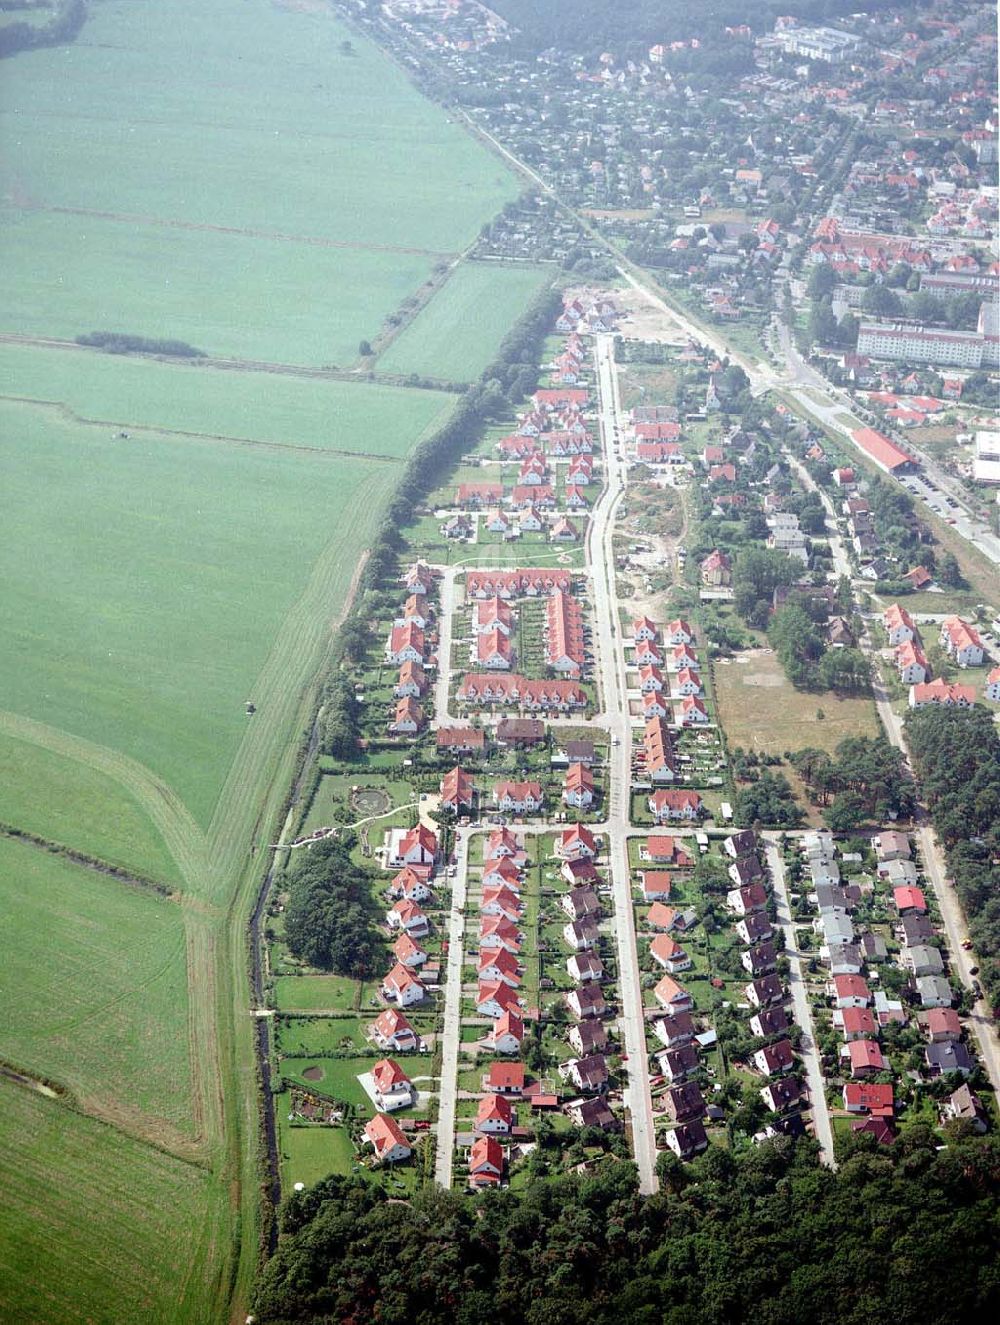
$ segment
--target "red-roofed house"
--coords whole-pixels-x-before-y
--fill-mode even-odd
[[[457,766],[443,777],[440,784],[441,798],[441,807],[458,813],[473,808],[475,797],[475,788],[473,776]]]
[[[843,1089],[843,1102],[845,1110],[851,1113],[869,1114],[874,1117],[891,1118],[894,1112],[894,1090],[892,1084],[878,1084],[870,1082],[847,1082]]]
[[[582,763],[572,763],[569,767],[565,776],[562,798],[565,804],[573,808],[586,809],[594,802],[594,777],[589,767]]]
[[[509,1135],[512,1131],[516,1121],[514,1112],[508,1100],[501,1095],[489,1094],[479,1100],[475,1125],[475,1132],[493,1135]]]
[[[648,799],[649,809],[658,823],[676,820],[696,821],[700,816],[703,806],[701,797],[697,792],[675,789],[662,789],[653,793]]]
[[[506,1054],[519,1053],[524,1034],[523,1020],[513,1011],[508,1009],[495,1020],[487,1038],[487,1043],[494,1052]]]
[[[383,1011],[369,1027],[372,1036],[381,1049],[399,1052],[407,1052],[417,1049],[419,1041],[415,1031],[404,1015],[396,1009],[388,1008]]]
[[[396,1061],[387,1058],[376,1062],[372,1069],[372,1077],[375,1093],[376,1104],[379,1109],[389,1112],[408,1105],[412,1102],[414,1093],[411,1082],[404,1071]]]
[[[910,886],[894,887],[893,894],[894,904],[900,916],[924,915],[927,910],[926,900],[921,888]]]
[[[876,1041],[869,1039],[854,1039],[847,1044],[851,1075],[856,1078],[862,1078],[887,1070],[889,1066]]]
[[[425,996],[425,990],[420,980],[398,961],[382,982],[381,991],[383,997],[400,1008],[410,1006],[422,1000]]]
[[[481,1188],[499,1185],[502,1179],[504,1158],[503,1149],[494,1136],[481,1136],[476,1138],[469,1152],[469,1184],[475,1188]]]
[[[381,1163],[395,1163],[404,1161],[410,1157],[412,1150],[404,1134],[394,1120],[384,1114],[378,1114],[365,1125],[365,1138],[373,1146],[376,1159]]]

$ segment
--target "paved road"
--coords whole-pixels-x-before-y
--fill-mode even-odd
[[[434,729],[450,725],[449,709],[449,691],[452,674],[451,667],[451,657],[454,615],[456,608],[456,578],[458,567],[442,567],[439,585],[439,626],[438,669],[434,693],[434,717],[431,725]]]
[[[946,860],[923,807],[918,807],[916,835],[927,878],[936,897],[943,921],[949,953],[950,970],[964,988],[971,991],[975,982],[970,969],[975,963],[974,954],[963,949],[961,943],[967,932],[967,922],[953,886],[948,882]],[[1000,1051],[990,1009],[984,999],[975,1003],[967,1022],[976,1040],[980,1058],[996,1093],[1000,1094]],[[879,716],[889,741],[903,753],[909,767],[909,752],[905,741],[903,722],[893,709],[876,660],[871,639],[866,631],[859,642],[863,651],[873,660],[873,692]]]
[[[966,989],[971,989],[975,981],[969,970],[975,963],[974,953],[962,949],[961,944],[966,933],[967,923],[953,886],[947,879],[945,860],[930,825],[922,815],[916,836],[927,875],[939,905],[949,946],[951,971]],[[976,1040],[980,1057],[995,1092],[1000,1096],[1000,1047],[989,1007],[985,1000],[979,999],[966,1021]]]
[[[825,1083],[815,1039],[815,1033],[806,987],[801,968],[801,956],[796,947],[795,927],[792,920],[781,850],[773,833],[764,832],[765,856],[773,884],[778,923],[785,936],[785,954],[789,960],[789,983],[795,1019],[801,1029],[799,1052],[805,1066],[810,1096],[814,1132],[820,1147],[820,1162],[835,1167],[832,1128],[825,1093]]]
[[[788,328],[778,322],[778,342],[787,370],[773,382],[826,426],[856,446],[850,434],[853,429],[870,426],[865,419],[857,417],[858,404],[847,391],[834,386],[799,354]],[[942,519],[954,521],[954,529],[994,563],[1000,565],[1000,540],[970,506],[968,495],[959,481],[940,467],[932,457],[914,446],[908,438],[904,447],[920,462],[922,473],[907,479],[917,497],[925,501]],[[944,497],[951,497],[956,506],[948,506]]]
[[[449,947],[445,991],[444,1028],[441,1035],[442,1057],[437,1129],[437,1147],[435,1165],[435,1181],[443,1187],[451,1187],[454,1155],[458,1059],[461,1036],[461,1012],[464,923],[472,829],[460,829],[456,830],[456,871],[453,882],[448,930]]]
[[[625,488],[625,463],[620,454],[621,414],[614,360],[614,337],[601,335],[596,338],[595,357],[598,381],[600,434],[604,445],[606,484],[593,508],[586,546],[588,564],[592,570],[596,627],[595,637],[603,697],[604,719],[611,736],[607,824],[621,1003],[621,1021],[629,1071],[625,1095],[631,1119],[634,1155],[639,1175],[640,1192],[657,1191],[655,1134],[650,1093],[644,1015],[627,844],[630,826],[631,725],[629,716],[613,553],[614,516]]]

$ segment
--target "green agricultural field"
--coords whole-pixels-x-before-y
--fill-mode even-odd
[[[347,249],[205,230],[198,231],[95,217],[21,211],[6,207],[0,214],[4,238],[4,259],[0,269],[0,303],[3,328],[29,336],[71,338],[96,330],[125,330],[148,337],[181,339],[211,355],[309,366],[350,365],[357,357],[359,336],[374,337],[389,314],[430,277],[434,259],[428,255]],[[149,273],[158,269],[171,273],[150,298]],[[46,280],[38,265],[42,254],[46,268],[67,274],[59,281]],[[80,262],[80,229],[86,230],[86,261]]]
[[[347,366],[441,263],[451,263],[518,188],[514,175],[413,87],[389,58],[335,18],[325,0],[95,0],[77,40],[3,61],[0,301],[0,483],[5,499],[0,551],[0,821],[171,885],[172,901],[21,842],[0,838],[0,912],[7,922],[0,1055],[68,1091],[54,1100],[1,1081],[0,1318],[27,1322],[167,1325],[244,1318],[259,1245],[258,1123],[245,966],[246,918],[274,837],[323,657],[409,452],[446,419],[455,395],[261,369],[260,365]],[[254,361],[232,369],[124,358],[40,343],[94,330],[183,339],[212,354]],[[352,1008],[358,986],[314,976],[294,981],[305,1008]],[[508,289],[474,353],[487,356],[529,296]],[[427,375],[449,377],[447,336],[425,350]],[[277,981],[278,1006],[290,1007],[291,980]],[[311,1149],[306,1181],[327,1170]]]
[[[0,818],[2,822],[125,869],[171,885],[181,884],[182,876],[159,831],[134,796],[112,778],[82,760],[69,758],[4,732],[4,715],[0,715]]]
[[[89,1322],[93,1325],[201,1325],[209,1319],[225,1319],[224,1305],[218,1317],[210,1304],[218,1300],[220,1258],[226,1255],[227,1192],[202,1169],[134,1141],[117,1130],[0,1078],[0,1181],[5,1195],[0,1210],[0,1319],[13,1322]]]
[[[421,436],[441,425],[456,402],[454,395],[333,380],[319,380],[259,372],[219,372],[182,362],[169,363],[66,349],[47,350],[0,342],[0,396],[58,403],[77,417],[72,421],[101,423],[102,429],[151,430],[156,433],[180,433],[206,439],[237,440],[392,458],[403,458]]]
[[[0,837],[0,909],[5,923],[5,957],[0,972],[0,1001],[5,1009],[0,1038],[0,1057],[29,1072],[60,1081],[84,1104],[105,1114],[135,1107],[185,1133],[192,1131],[192,1111],[185,934],[181,907],[23,843]]]
[[[551,270],[532,265],[515,266],[467,261],[458,266],[432,299],[378,360],[378,369],[384,372],[425,374],[460,382],[473,381],[487,367],[507,330],[544,284],[552,278]]]
[[[426,278],[435,259],[459,252],[517,190],[513,176],[401,77],[382,52],[335,21],[325,6],[276,6],[264,0],[168,0],[108,0],[92,7],[82,35],[70,45],[27,53],[5,62],[1,194],[7,199],[5,275],[0,278],[4,330],[52,334],[97,329],[184,338],[213,351],[312,363],[347,361],[399,302]]]
[[[354,568],[398,472],[388,464],[261,448],[211,447],[184,439],[118,441],[105,430],[52,419],[51,411],[0,401],[0,429],[10,440],[0,461],[8,512],[0,536],[0,685],[8,710],[133,757],[175,789],[198,820],[206,826],[248,724],[243,701],[259,698],[257,679],[292,611],[307,607],[314,640],[323,636],[323,618],[339,612]]]

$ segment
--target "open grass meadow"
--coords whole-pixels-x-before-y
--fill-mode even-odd
[[[378,361],[378,368],[384,372],[426,374],[457,382],[471,382],[489,365],[509,326],[552,276],[551,270],[538,266],[464,261],[458,266],[421,312],[390,345]]]
[[[9,201],[3,218],[7,256],[0,284],[3,330],[63,335],[96,328],[187,339],[210,352],[319,364],[352,360],[360,338],[373,336],[386,316],[427,277],[434,261],[462,250],[518,188],[511,173],[419,94],[378,49],[337,22],[324,5],[272,5],[266,0],[164,0],[103,0],[72,45],[25,53],[4,64],[2,195]]]
[[[873,701],[869,698],[839,697],[831,692],[817,693],[797,691],[788,681],[776,656],[769,651],[756,651],[729,663],[715,662],[713,675],[720,720],[731,747],[740,747],[760,753],[777,754],[807,748],[817,748],[832,752],[841,740],[854,736],[878,736],[880,729]]]
[[[93,1325],[200,1325],[216,1316],[215,1304],[220,1300],[219,1259],[226,1246],[226,1192],[202,1169],[132,1140],[121,1132],[0,1077],[0,1181],[5,1195],[0,1207],[0,1319],[25,1323],[85,1321]]]
[[[347,1128],[309,1125],[292,1125],[287,1116],[288,1095],[277,1096],[278,1129],[283,1181],[289,1189],[298,1181],[310,1186],[333,1173],[349,1173],[355,1163],[355,1149]]]
[[[138,1109],[183,1134],[193,1128],[185,932],[180,906],[28,845],[0,837],[0,911],[4,915],[5,957],[0,970],[0,999],[5,1010],[0,1037],[0,1057],[27,1071],[58,1081],[76,1096],[82,1105],[109,1117]]]
[[[181,438],[117,440],[107,429],[64,421],[43,408],[0,401],[0,429],[10,440],[0,460],[0,475],[9,508],[0,535],[0,684],[6,708],[136,758],[176,790],[199,822],[206,826],[248,722],[243,703],[255,697],[255,681],[321,554],[332,564],[325,609],[331,618],[339,611],[359,554],[376,523],[382,498],[395,480],[396,467],[365,460],[262,448],[211,446]]]
[[[395,459],[404,457],[421,436],[441,425],[456,402],[453,394],[333,380],[306,379],[265,372],[220,372],[182,362],[171,363],[70,349],[44,349],[0,342],[0,396],[56,404],[78,421],[131,432],[180,433],[210,441],[239,441]]]

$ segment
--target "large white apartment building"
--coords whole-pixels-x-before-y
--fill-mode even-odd
[[[979,370],[984,364],[987,337],[980,331],[962,331],[927,327],[898,323],[861,322],[859,329],[857,353],[872,358]]]

